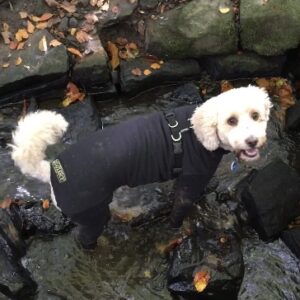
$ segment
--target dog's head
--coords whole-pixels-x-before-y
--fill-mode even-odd
[[[230,90],[212,98],[196,109],[191,119],[191,123],[198,139],[203,145],[207,149],[211,151],[215,150],[220,147],[235,153],[238,158],[247,161],[251,161],[259,158],[259,149],[266,143],[266,132],[267,122],[269,118],[270,109],[272,106],[266,90],[253,86],[247,86]]]

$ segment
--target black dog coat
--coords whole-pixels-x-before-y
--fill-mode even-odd
[[[117,125],[100,130],[71,146],[60,154],[51,164],[51,182],[57,203],[64,214],[80,225],[80,238],[83,243],[94,243],[102,232],[110,216],[108,204],[112,201],[113,191],[124,184],[132,187],[149,183],[166,181],[177,177],[173,174],[174,160],[174,153],[170,129],[163,113],[157,112],[151,114],[137,117]],[[193,201],[201,196],[205,187],[215,171],[225,151],[220,148],[212,152],[205,149],[197,139],[192,129],[182,133],[182,147],[183,151],[182,170],[177,179],[177,187],[181,199],[186,199]],[[195,104],[174,109],[177,120],[182,128],[188,127],[190,118],[196,107]]]

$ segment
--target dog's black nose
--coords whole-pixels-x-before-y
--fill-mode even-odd
[[[258,139],[257,139],[253,137],[250,137],[246,139],[246,143],[249,147],[254,148],[255,148],[258,142]]]

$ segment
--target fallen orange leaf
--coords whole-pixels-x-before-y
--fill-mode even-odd
[[[5,209],[10,207],[14,201],[12,199],[8,198],[0,202],[0,207],[1,209]]]
[[[44,13],[39,19],[40,22],[46,21],[53,17],[53,14],[51,13]]]
[[[20,11],[19,14],[21,19],[24,19],[28,17],[28,13],[24,11]]]
[[[35,27],[28,19],[27,24],[27,32],[29,33],[33,33],[35,29]]]
[[[226,80],[222,80],[221,83],[221,91],[222,93],[232,89],[234,88],[232,84],[228,81]]]
[[[143,73],[145,76],[148,76],[153,73],[148,69],[145,69]]]
[[[22,50],[24,48],[25,42],[21,42],[18,44],[16,49],[18,50]]]
[[[210,279],[210,276],[208,272],[204,271],[200,271],[195,274],[193,282],[195,287],[196,291],[200,293],[200,292],[204,291],[207,286]]]
[[[131,73],[136,76],[141,76],[142,74],[142,72],[140,68],[136,68],[132,69]]]
[[[56,39],[54,39],[50,41],[49,46],[56,47],[62,44],[61,42]]]
[[[34,22],[39,22],[40,21],[40,17],[35,16],[31,15],[29,18]]]
[[[77,49],[70,47],[66,49],[68,50],[68,51],[73,54],[81,58],[83,57],[83,56],[78,49]]]
[[[110,55],[111,59],[110,61],[112,69],[113,70],[114,70],[118,67],[120,63],[119,56],[119,50],[117,46],[113,43],[109,41],[108,40],[107,45],[108,51]]]
[[[39,44],[38,46],[39,50],[43,52],[47,52],[48,49],[46,37],[44,35],[40,41],[39,40]]]
[[[75,33],[77,34],[75,36],[78,42],[81,43],[87,42],[88,40],[92,39],[90,35],[87,33],[81,30]]]
[[[18,57],[15,62],[15,65],[20,65],[22,62],[22,58],[20,57]]]
[[[50,201],[47,199],[43,200],[42,201],[42,208],[45,210],[49,209],[50,205]]]
[[[161,68],[160,64],[156,63],[153,63],[153,65],[152,63],[150,67],[155,70],[160,69]]]
[[[36,24],[36,28],[39,29],[44,29],[48,27],[48,22],[46,21],[44,22],[40,22]]]
[[[25,30],[27,29],[20,29],[16,32],[15,37],[18,42],[21,42],[23,39],[27,39],[29,36],[27,31]]]

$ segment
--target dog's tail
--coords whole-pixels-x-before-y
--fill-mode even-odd
[[[67,129],[68,123],[63,116],[54,112],[43,110],[45,111],[38,111],[27,115],[18,122],[18,125],[12,136],[12,145],[11,143],[12,151],[11,156],[16,165],[18,166],[23,174],[29,175],[44,182],[50,182],[50,162],[44,159],[47,157],[45,153],[47,146],[55,144],[62,136]]]

